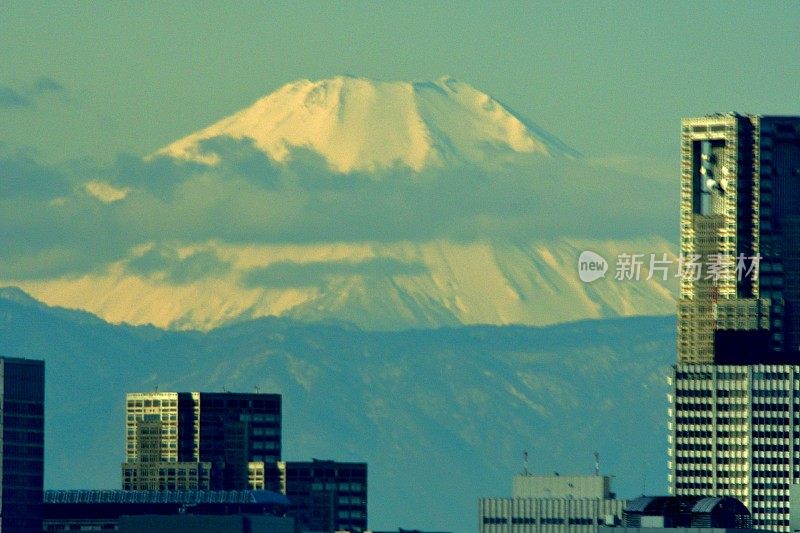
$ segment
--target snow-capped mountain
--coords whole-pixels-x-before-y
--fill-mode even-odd
[[[232,322],[272,315],[308,320],[341,320],[369,329],[421,328],[465,324],[511,324],[544,325],[589,318],[674,313],[674,280],[614,281],[614,262],[619,253],[662,254],[675,250],[668,241],[639,229],[665,195],[654,192],[648,180],[630,179],[587,166],[576,151],[472,86],[446,77],[433,82],[385,82],[342,76],[326,80],[291,82],[227,118],[171,144],[142,161],[140,167],[119,170],[107,183],[94,172],[68,196],[51,199],[41,210],[55,215],[59,234],[70,233],[63,221],[90,220],[74,230],[87,233],[87,239],[73,238],[75,251],[63,242],[18,263],[24,266],[67,256],[69,267],[100,250],[102,257],[83,269],[45,275],[0,276],[0,285],[18,286],[47,304],[86,310],[114,323],[151,324],[166,328],[207,330]],[[578,256],[587,249],[606,257],[612,270],[605,279],[583,284],[578,275]],[[95,226],[106,229],[98,247]],[[297,165],[303,157],[314,164]]]
[[[113,265],[108,271],[79,277],[20,283],[25,290],[51,305],[84,309],[115,323],[146,324],[179,329],[211,329],[227,323],[264,316],[287,316],[304,320],[342,320],[369,329],[422,328],[464,324],[513,324],[544,325],[581,319],[620,316],[670,314],[674,312],[673,285],[656,277],[647,281],[644,269],[640,281],[615,281],[612,264],[619,254],[642,250],[669,251],[668,243],[655,239],[623,242],[542,242],[516,246],[509,243],[458,244],[442,241],[417,244],[355,244],[249,247],[209,245],[201,249],[181,250],[184,260],[147,274],[135,272],[124,262]],[[605,279],[583,284],[578,275],[578,256],[587,248],[608,259],[612,270]],[[212,253],[231,267],[225,271],[186,282],[177,274],[196,257]]]
[[[283,162],[290,158],[292,149],[306,148],[322,156],[335,172],[372,171],[400,166],[419,171],[430,166],[441,166],[454,162],[480,163],[500,152],[576,155],[575,151],[543,131],[517,117],[496,100],[465,83],[446,77],[433,82],[384,82],[346,76],[319,81],[302,80],[288,84],[229,117],[169,145],[158,153],[214,164],[218,161],[218,155],[203,148],[203,141],[220,137],[250,139],[274,161]]]

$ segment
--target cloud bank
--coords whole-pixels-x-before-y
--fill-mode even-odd
[[[105,167],[82,162],[63,166],[44,165],[21,153],[0,151],[0,224],[4,229],[0,254],[0,279],[34,279],[91,272],[131,256],[133,248],[151,243],[155,248],[128,266],[143,272],[158,270],[171,279],[185,282],[205,269],[225,269],[225,262],[208,256],[195,257],[193,267],[166,251],[173,243],[199,243],[211,241],[247,244],[426,241],[436,239],[466,242],[497,239],[524,242],[560,238],[623,239],[655,234],[670,237],[675,201],[673,184],[575,160],[558,159],[532,155],[490,170],[467,164],[416,172],[401,167],[374,173],[340,173],[332,171],[321,157],[303,148],[294,151],[286,164],[273,162],[246,140],[210,139],[206,145],[221,155],[219,164],[213,166],[161,157],[147,159],[126,155]],[[253,273],[254,279],[269,280],[273,273]]]

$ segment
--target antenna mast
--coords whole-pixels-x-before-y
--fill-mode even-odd
[[[595,467],[595,476],[599,476],[600,474],[600,455],[598,451],[594,451]]]

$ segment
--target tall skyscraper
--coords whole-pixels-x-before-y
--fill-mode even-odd
[[[126,404],[126,460],[122,465],[122,485],[124,490],[239,490],[249,488],[251,472],[256,469],[262,472],[281,459],[281,396],[273,394],[151,392],[128,394]]]
[[[683,119],[681,135],[681,243],[682,267],[678,308],[678,363],[673,371],[669,429],[670,451],[670,487],[672,494],[736,496],[753,512],[753,527],[789,532],[789,486],[800,482],[800,246],[800,117],[756,116],[730,113]]]
[[[773,117],[730,114],[683,119],[681,137],[681,232],[680,249],[686,266],[692,259],[706,267],[706,271],[683,272],[680,287],[678,345],[678,363],[766,362],[770,353],[800,352],[800,145],[800,117]],[[711,264],[716,264],[716,273],[707,271]]]
[[[44,361],[0,357],[0,530],[4,533],[40,533],[42,529],[43,476],[44,468]]]

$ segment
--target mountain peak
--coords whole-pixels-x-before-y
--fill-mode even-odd
[[[40,303],[26,292],[18,287],[14,286],[7,286],[5,287],[0,287],[0,300],[6,300],[29,306],[34,305],[38,306]]]
[[[407,168],[415,172],[459,162],[481,164],[516,154],[564,155],[575,156],[575,152],[545,132],[519,117],[490,96],[449,76],[426,82],[380,81],[345,75],[317,81],[302,79],[287,84],[244,109],[208,127],[171,144],[157,153],[213,165],[219,162],[220,156],[202,145],[204,141],[218,137],[249,140],[275,162],[288,163],[296,149],[310,150],[324,158],[331,170],[341,173],[360,171],[372,172],[396,167]]]

